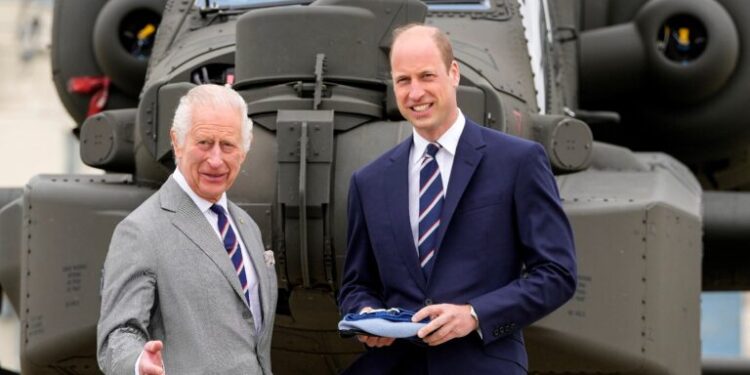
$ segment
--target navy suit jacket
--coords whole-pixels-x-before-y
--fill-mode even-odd
[[[425,279],[420,268],[409,221],[408,182],[409,155],[413,142],[411,137],[355,173],[351,180],[348,207],[348,246],[340,298],[341,313],[359,312],[365,306],[376,308],[399,307],[416,311],[432,303],[471,304],[477,313],[482,339],[476,332],[431,348],[398,339],[391,347],[367,350],[353,365],[352,373],[526,373],[527,358],[521,329],[550,313],[572,297],[576,286],[576,267],[572,231],[561,207],[556,184],[543,148],[538,144],[480,126],[467,119],[457,147],[439,228],[437,253],[432,273]]]

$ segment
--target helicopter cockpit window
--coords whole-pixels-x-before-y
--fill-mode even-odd
[[[195,5],[200,8],[205,10],[208,9],[241,9],[280,6],[303,4],[309,4],[314,0],[196,0]]]
[[[433,11],[479,11],[492,9],[491,8],[490,0],[423,0],[424,3],[427,4],[429,9]]]
[[[202,9],[233,9],[278,6],[300,4],[309,4],[314,0],[196,0],[195,5]],[[423,0],[431,10],[461,10],[466,11],[491,9],[490,0]]]

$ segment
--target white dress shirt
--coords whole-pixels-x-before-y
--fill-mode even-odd
[[[408,184],[409,186],[409,216],[415,246],[418,250],[419,201],[420,168],[427,146],[430,142],[422,137],[415,131],[413,131],[413,145],[410,151],[408,172],[409,176]],[[442,146],[435,155],[440,171],[444,197],[447,191],[454,158],[459,140],[465,125],[465,118],[459,109],[458,115],[455,121],[450,127],[436,142]]]

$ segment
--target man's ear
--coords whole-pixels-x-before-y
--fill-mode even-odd
[[[179,143],[177,137],[176,131],[172,128],[170,131],[170,136],[175,159],[179,159],[181,157],[182,153],[182,147]]]
[[[451,78],[451,83],[452,83],[454,87],[458,87],[460,79],[460,74],[459,67],[456,61],[454,60],[453,60],[450,67],[449,71],[449,75]]]

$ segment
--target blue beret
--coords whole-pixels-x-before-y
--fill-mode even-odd
[[[418,330],[423,327],[429,322],[429,317],[419,322],[412,322],[411,319],[415,313],[411,311],[397,308],[391,308],[389,309],[379,309],[357,314],[346,314],[342,320],[338,324],[339,333],[344,337],[348,337],[359,334],[384,337],[397,338],[408,338],[416,336]]]

